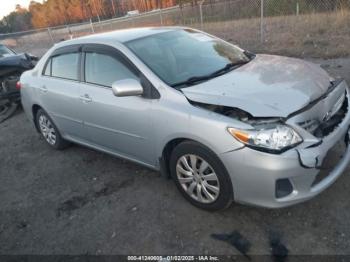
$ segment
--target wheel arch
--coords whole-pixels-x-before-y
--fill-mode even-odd
[[[209,207],[209,210],[214,210],[223,209],[229,206],[234,200],[234,187],[232,178],[225,165],[222,161],[217,153],[209,146],[193,139],[183,138],[177,138],[169,141],[164,148],[163,153],[163,160],[170,159],[170,161],[164,161],[165,166],[167,169],[167,175],[170,175],[176,184],[179,189],[183,189],[179,184],[177,177],[177,171],[173,168],[176,168],[177,164],[178,158],[184,154],[188,153],[188,150],[193,150],[198,153],[201,158],[201,154],[205,155],[203,159],[204,161],[213,160],[208,162],[212,167],[214,172],[218,172],[217,175],[219,178],[222,187],[220,187],[223,193],[219,196],[221,200],[216,201],[216,200],[212,203],[213,205]],[[181,148],[177,148],[181,143]],[[198,206],[203,208],[203,206]],[[192,204],[194,203],[190,201]],[[193,204],[197,206],[197,204]]]
[[[34,125],[37,131],[38,132],[40,133],[39,127],[37,126],[36,119],[36,115],[39,109],[40,111],[40,109],[44,110],[41,106],[37,104],[33,104],[32,107],[32,113]]]
[[[167,142],[163,148],[161,154],[161,155],[159,158],[160,171],[162,175],[168,178],[170,178],[170,174],[169,163],[170,157],[172,152],[177,145],[185,141],[189,141],[189,139],[182,137],[178,137],[180,138],[174,138]]]
[[[162,150],[161,155],[159,159],[160,170],[162,175],[168,178],[170,178],[170,172],[169,163],[172,152],[175,148],[175,147],[181,143],[186,142],[194,142],[199,144],[207,148],[211,151],[215,153],[215,151],[211,147],[196,139],[185,137],[176,137],[178,138],[173,138],[166,143],[165,144]]]

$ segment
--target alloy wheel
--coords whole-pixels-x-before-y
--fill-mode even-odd
[[[178,180],[185,192],[194,199],[199,202],[208,204],[214,202],[218,198],[220,191],[220,187],[219,180],[214,170],[207,161],[196,155],[192,154],[188,154],[183,156],[178,159],[176,167],[176,172]]]
[[[53,125],[49,119],[44,115],[40,115],[39,120],[38,119],[40,130],[46,141],[51,145],[55,145],[56,141],[56,133]]]

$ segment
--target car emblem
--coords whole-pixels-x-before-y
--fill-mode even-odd
[[[328,111],[324,116],[322,121],[325,122],[329,121],[331,119],[332,115],[332,111]]]

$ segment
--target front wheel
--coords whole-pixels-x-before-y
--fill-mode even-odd
[[[199,143],[189,141],[179,144],[173,151],[170,160],[170,171],[177,187],[186,199],[194,205],[207,210],[218,210],[223,209],[229,206],[233,199],[233,193],[231,180],[224,166],[215,153]]]

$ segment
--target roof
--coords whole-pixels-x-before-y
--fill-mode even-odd
[[[183,28],[180,27],[150,27],[146,28],[137,28],[118,30],[110,32],[90,35],[78,38],[71,40],[65,41],[63,42],[68,44],[79,43],[83,43],[89,41],[102,41],[100,42],[107,41],[117,41],[123,43],[137,39],[161,33],[173,31],[178,30]]]

